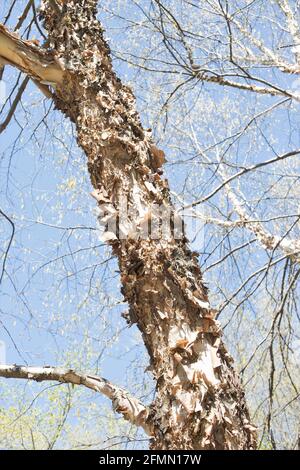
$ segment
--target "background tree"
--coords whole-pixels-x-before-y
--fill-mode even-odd
[[[224,2],[171,2],[123,2],[117,11],[109,12],[110,2],[100,5],[108,11],[105,22],[114,33],[111,39],[112,51],[123,77],[126,72],[139,99],[138,104],[144,118],[154,128],[155,138],[163,148],[170,149],[166,169],[177,198],[185,204],[194,204],[195,216],[207,222],[203,247],[196,240],[195,247],[201,250],[200,264],[204,267],[205,278],[211,282],[212,302],[219,312],[231,350],[239,361],[256,422],[260,425],[263,446],[292,447],[296,445],[298,430],[297,414],[298,398],[296,341],[297,321],[297,284],[298,193],[296,183],[299,177],[297,119],[297,43],[291,40],[291,23],[297,31],[297,4],[284,2],[230,2],[230,7]],[[72,155],[72,175],[60,190],[69,196],[74,189],[73,204],[77,204],[78,191],[74,187],[73,174],[82,179],[82,174]],[[16,290],[25,294],[16,278],[22,265],[19,251],[11,251],[7,262],[12,264]],[[7,156],[6,165],[11,176],[11,159],[17,150],[13,147]],[[61,267],[62,257],[42,267],[37,274],[53,265]],[[36,137],[40,127],[31,134],[39,146],[44,141]],[[82,232],[82,228],[67,231],[66,240],[70,233]],[[124,60],[135,67],[125,69]],[[95,277],[93,272],[89,279],[92,287]],[[56,328],[61,320],[56,312]],[[72,345],[73,337],[69,331],[67,335]],[[82,286],[79,272],[76,282]],[[45,190],[44,197],[49,198],[49,190]],[[35,17],[30,9],[28,19]],[[99,265],[88,268],[89,273]],[[47,209],[47,223],[51,220]],[[59,201],[61,208],[65,201]]]

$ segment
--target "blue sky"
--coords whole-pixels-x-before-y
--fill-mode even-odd
[[[106,249],[100,248],[101,242],[95,232],[94,200],[88,195],[91,189],[85,165],[85,158],[75,144],[71,127],[56,111],[48,113],[52,103],[43,99],[34,85],[30,84],[14,118],[9,127],[1,136],[1,209],[15,219],[16,233],[6,270],[13,277],[6,276],[3,282],[1,307],[5,316],[6,332],[2,328],[1,337],[7,344],[7,361],[12,362],[52,362],[56,360],[56,347],[63,351],[67,341],[63,331],[64,318],[72,316],[82,301],[95,264],[102,262]],[[124,322],[120,324],[119,313],[126,308],[118,291],[119,283],[115,261],[109,261],[110,274],[105,282],[105,294],[97,292],[91,299],[90,323],[97,316],[93,309],[97,309],[97,295],[103,295],[104,309],[110,318],[115,314],[115,324],[124,329]],[[275,134],[277,152],[299,144],[299,131],[290,132],[290,119],[295,120],[299,109],[278,108],[274,116],[280,123],[280,136]],[[169,155],[165,173],[170,179],[171,189],[181,188],[191,167],[184,161],[187,155],[181,155],[183,162],[182,166],[175,165],[177,154],[172,155],[167,135],[162,145]],[[245,100],[249,100],[247,93],[212,86],[204,90],[205,99],[212,100],[217,108],[229,92],[236,100],[236,114],[241,113]],[[109,19],[108,24],[113,48],[120,45],[118,29],[120,25],[118,20]],[[127,80],[135,80],[135,71],[117,60],[115,64],[120,76]],[[147,105],[139,87],[137,93],[137,105],[142,111],[142,121],[148,126],[149,116],[143,110]],[[122,368],[122,359],[111,359],[102,366],[119,377],[118,367]],[[255,160],[244,160],[247,164],[264,159],[272,154],[272,149],[267,146],[256,152]],[[266,108],[273,102],[273,98],[258,98],[253,94],[253,107]],[[136,331],[134,327],[129,330],[125,328],[123,334],[128,345],[136,343]],[[17,73],[9,68],[4,77],[8,91]],[[8,240],[10,228],[6,221],[2,220],[1,226],[4,244]],[[214,136],[223,137],[222,122],[214,121]],[[251,136],[239,142],[239,155],[249,147]],[[191,181],[191,188],[197,187],[199,178],[205,179],[205,173],[196,175]],[[54,319],[55,341],[49,332],[49,317]],[[113,307],[107,308],[109,292],[115,298]],[[198,95],[197,91],[190,93],[190,101],[197,103]],[[18,10],[22,5],[21,1],[10,21],[10,26],[14,23]],[[50,260],[59,258],[67,254],[65,258],[40,268]],[[207,185],[202,185],[202,194],[210,190],[210,179]],[[281,73],[282,86],[288,82],[288,77]],[[96,267],[97,275],[101,277],[102,264]],[[86,310],[83,309],[83,324],[88,328],[86,321]],[[207,133],[200,129],[200,138],[207,138]],[[78,227],[74,230],[63,230],[63,227]],[[177,110],[174,105],[174,117],[178,119]],[[132,16],[137,18],[138,12],[134,9]],[[7,5],[2,3],[2,15]],[[194,117],[197,126],[197,106]],[[10,332],[16,344],[8,337]],[[98,247],[94,251],[89,248],[94,246]],[[43,123],[45,113],[49,115]],[[189,202],[189,191],[185,195]],[[80,226],[93,228],[85,230]],[[28,324],[31,330],[28,336]],[[124,346],[122,339],[121,351]],[[110,367],[113,360],[114,367]]]

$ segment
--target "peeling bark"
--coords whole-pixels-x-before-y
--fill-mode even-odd
[[[34,48],[37,56],[52,57],[63,71],[63,80],[60,75],[56,82],[54,99],[57,107],[76,124],[78,144],[86,153],[91,181],[95,189],[93,196],[98,200],[100,220],[107,223],[111,217],[121,217],[125,199],[130,209],[127,221],[114,236],[107,235],[107,240],[119,262],[122,284],[122,292],[129,305],[128,321],[137,323],[150,357],[150,369],[156,382],[156,397],[151,407],[148,419],[152,429],[151,448],[156,449],[253,449],[256,445],[255,428],[251,425],[242,387],[233,367],[233,361],[221,339],[222,331],[208,302],[207,290],[203,283],[196,254],[191,251],[184,236],[177,240],[172,230],[165,238],[143,238],[142,233],[146,226],[158,218],[150,208],[159,205],[169,211],[174,225],[179,216],[172,205],[167,181],[162,178],[161,166],[165,156],[154,146],[150,132],[143,129],[135,107],[135,100],[131,89],[123,84],[113,71],[108,46],[103,37],[103,31],[96,17],[96,0],[79,1],[69,0],[62,3],[59,15],[45,0],[41,12],[49,38],[49,51]],[[0,35],[0,53],[5,59],[19,67],[19,56],[9,57]],[[22,59],[26,44],[18,39],[13,40],[22,52]],[[35,78],[40,79],[41,73],[33,70]],[[32,45],[27,52],[32,55]]]
[[[56,58],[55,53],[48,52],[34,44],[34,42],[21,40],[17,34],[8,31],[4,26],[0,24],[0,64],[5,65],[12,65],[17,67],[22,71],[29,75],[33,78],[37,79],[39,83],[43,84],[56,86],[56,84],[62,81],[63,75],[63,70]]]

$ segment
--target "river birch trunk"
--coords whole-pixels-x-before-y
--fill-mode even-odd
[[[102,224],[109,226],[104,235],[119,263],[123,294],[130,308],[125,317],[129,323],[136,323],[141,333],[150,358],[150,369],[156,384],[156,396],[146,419],[151,430],[151,449],[254,449],[256,444],[255,428],[251,425],[243,389],[233,366],[233,361],[221,340],[222,331],[208,300],[207,290],[203,283],[196,253],[191,251],[185,236],[177,237],[176,232],[181,220],[171,201],[168,183],[162,176],[163,152],[156,148],[151,138],[151,131],[143,129],[136,109],[134,96],[130,88],[122,83],[113,71],[109,48],[103,36],[103,30],[97,18],[96,0],[77,1],[70,0],[62,2],[43,2],[41,16],[48,34],[47,46],[42,47],[20,40],[2,27],[0,31],[0,54],[2,62],[14,65],[28,73],[41,87],[52,91],[55,104],[76,126],[78,145],[84,150],[98,208],[98,216]],[[159,223],[167,218],[168,213],[171,219],[171,230],[163,236],[159,233]],[[117,232],[111,229],[114,220],[118,221]],[[150,225],[152,229],[150,236],[144,236]],[[163,208],[159,215],[156,207]]]

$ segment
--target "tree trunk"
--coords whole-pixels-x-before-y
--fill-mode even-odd
[[[232,360],[221,339],[221,330],[208,301],[207,290],[203,284],[196,254],[190,251],[185,237],[175,237],[180,219],[171,203],[167,180],[162,179],[160,168],[164,154],[153,145],[150,131],[143,130],[135,106],[133,92],[119,80],[113,71],[108,46],[103,38],[103,31],[96,17],[96,0],[80,1],[70,0],[56,3],[57,9],[50,6],[53,2],[44,2],[41,11],[48,37],[48,52],[63,73],[63,79],[56,80],[54,98],[57,107],[76,124],[78,145],[84,150],[88,160],[88,168],[98,204],[101,223],[111,226],[113,220],[118,220],[118,228],[114,234],[111,228],[106,231],[105,236],[119,262],[123,294],[130,308],[126,319],[131,323],[137,323],[150,357],[150,368],[156,381],[156,397],[150,408],[148,419],[153,433],[151,449],[254,449],[256,444],[255,428],[251,425],[242,387],[232,365]],[[168,213],[171,213],[171,230],[164,236],[152,236]],[[144,236],[150,224],[152,228],[152,235]],[[159,206],[164,212],[163,216],[154,209]],[[125,208],[129,214],[124,220]]]

